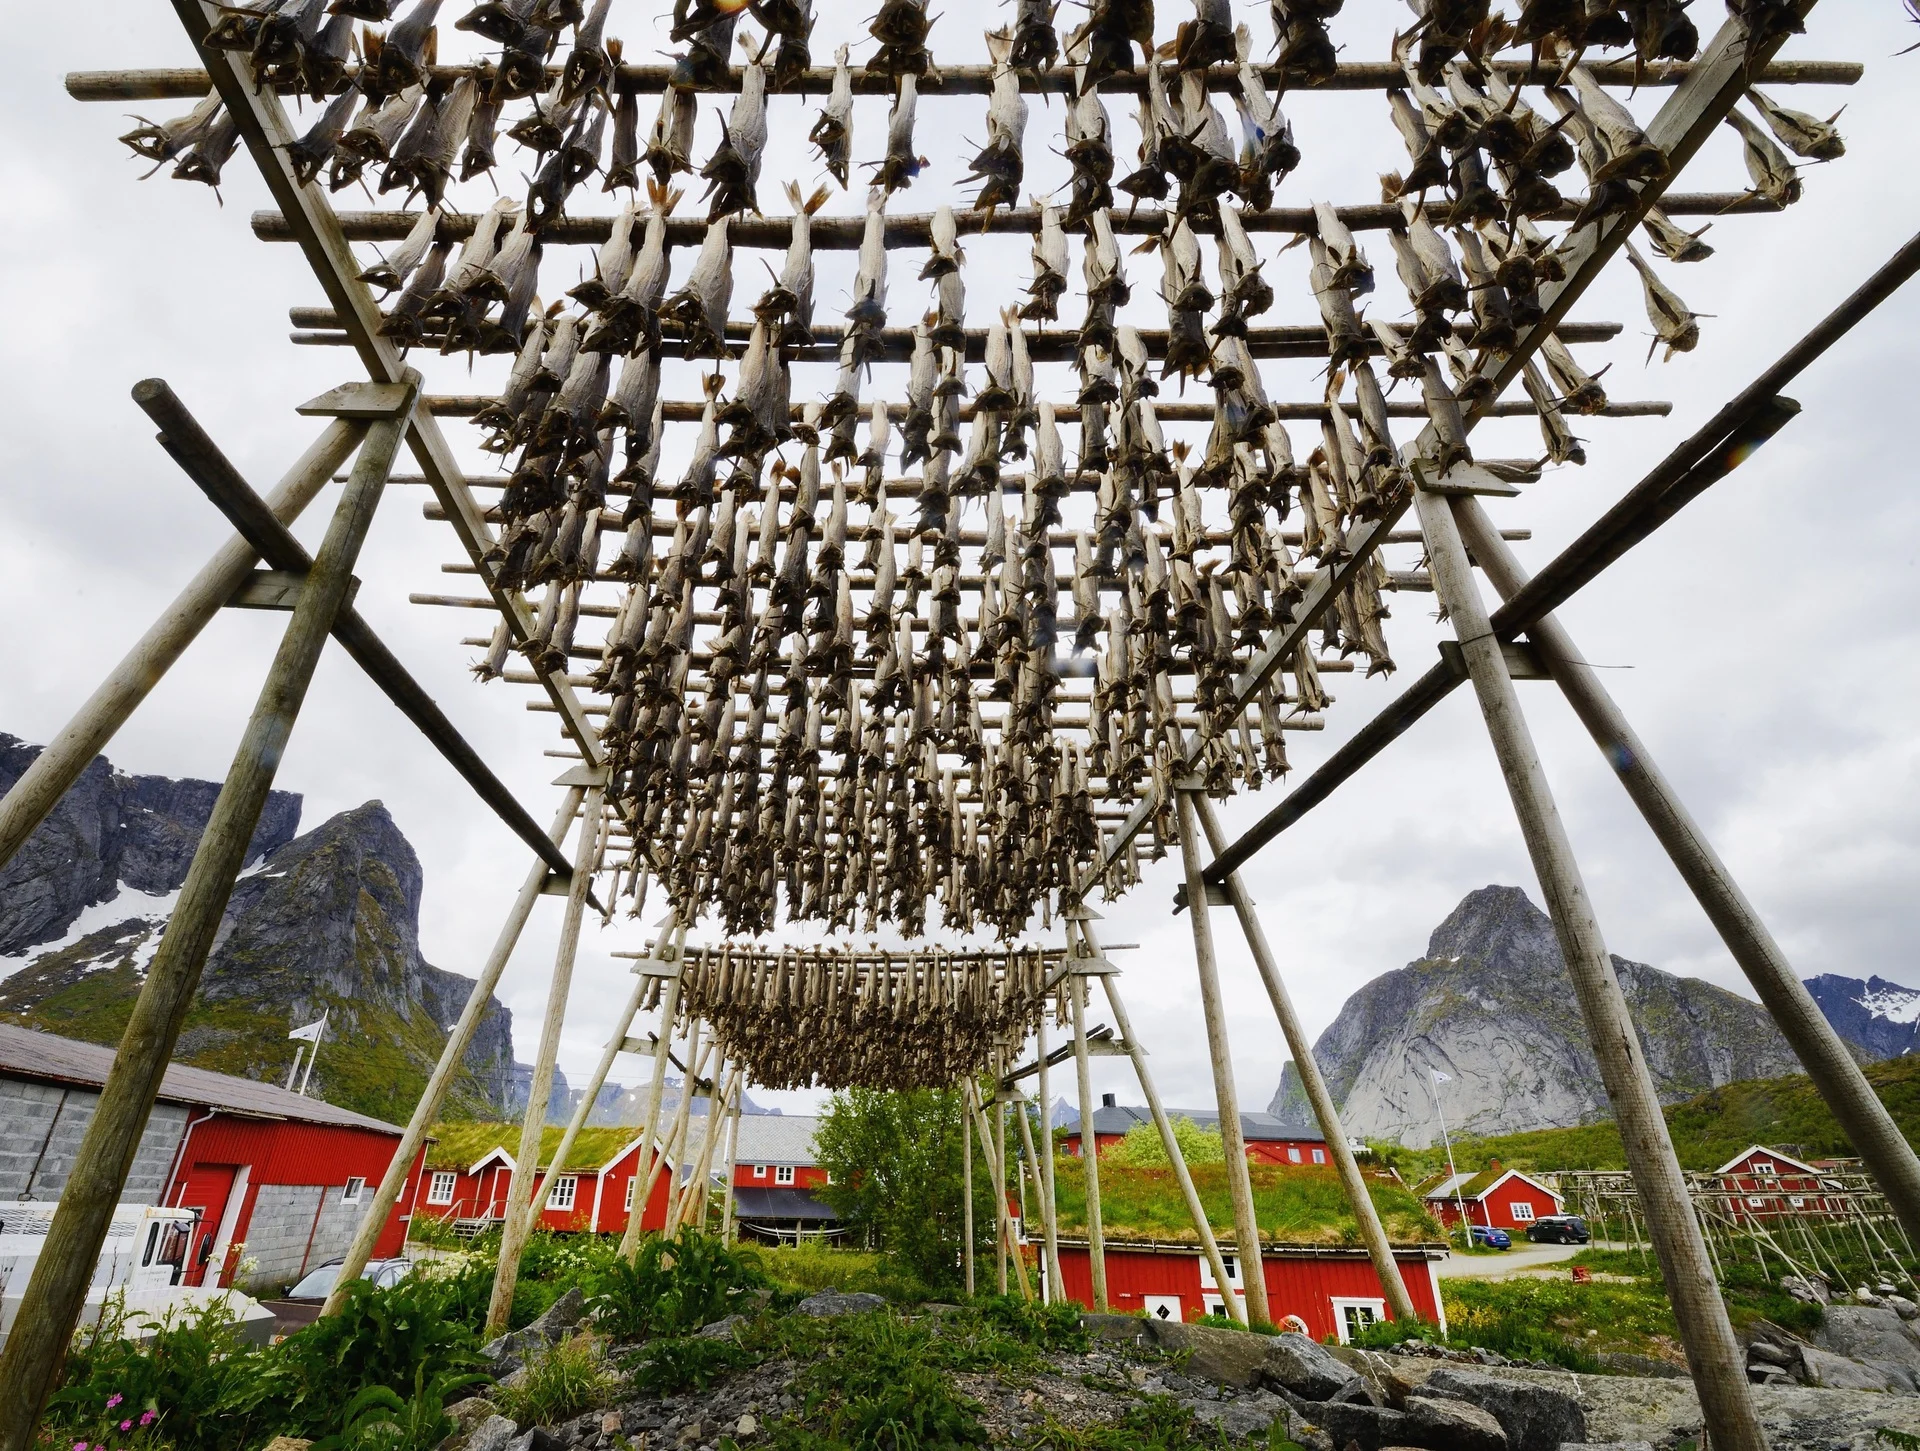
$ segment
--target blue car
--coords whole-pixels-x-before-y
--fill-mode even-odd
[[[1474,1224],[1471,1228],[1471,1240],[1473,1244],[1497,1250],[1505,1250],[1511,1248],[1512,1240],[1507,1231],[1496,1227],[1490,1228]]]

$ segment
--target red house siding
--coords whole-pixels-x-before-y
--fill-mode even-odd
[[[1469,1222],[1480,1226],[1523,1231],[1540,1217],[1561,1212],[1561,1202],[1547,1190],[1521,1178],[1507,1178],[1479,1198],[1466,1198],[1462,1200]],[[1451,1227],[1460,1224],[1460,1214],[1454,1198],[1429,1200],[1429,1208],[1441,1221]],[[1531,1215],[1515,1215],[1515,1205],[1531,1207]]]
[[[1316,1140],[1249,1140],[1246,1144],[1247,1156],[1250,1162],[1282,1165],[1293,1164],[1310,1165],[1327,1163],[1324,1142]],[[1097,1150],[1103,1154],[1113,1145],[1122,1141],[1123,1135],[1097,1132],[1095,1136]],[[1061,1152],[1077,1156],[1080,1151],[1079,1134],[1073,1133],[1058,1140]],[[1316,1161],[1315,1153],[1323,1156]]]
[[[1819,1176],[1775,1151],[1760,1149],[1751,1151],[1725,1168],[1715,1179],[1719,1188],[1736,1197],[1725,1202],[1728,1213],[1739,1219],[1763,1219],[1792,1214],[1827,1214],[1842,1207],[1838,1201],[1829,1203]]]
[[[737,1165],[733,1183],[740,1187],[813,1189],[826,1185],[829,1176],[823,1168],[809,1165],[785,1166],[770,1164],[752,1164],[743,1162]],[[777,1173],[781,1167],[792,1167],[793,1173],[792,1180],[780,1180]]]
[[[579,1167],[564,1172],[577,1180],[572,1208],[563,1210],[552,1207],[551,1196],[542,1210],[541,1227],[556,1231],[624,1233],[628,1218],[626,1200],[628,1183],[633,1179],[639,1159],[638,1146],[632,1146],[610,1165]],[[447,1204],[430,1204],[423,1189],[419,1211],[441,1219],[502,1219],[513,1178],[511,1169],[499,1159],[491,1159],[476,1173],[457,1169],[452,1201]],[[656,1179],[643,1219],[643,1229],[658,1229],[665,1224],[668,1180],[664,1170]],[[533,1181],[536,1194],[547,1174],[542,1170]]]
[[[1334,1299],[1384,1300],[1380,1283],[1364,1253],[1346,1256],[1281,1251],[1269,1251],[1263,1258],[1272,1316],[1277,1323],[1290,1314],[1299,1317],[1315,1340],[1338,1334]],[[1110,1306],[1118,1313],[1147,1311],[1147,1296],[1178,1296],[1183,1320],[1196,1320],[1205,1313],[1205,1298],[1219,1292],[1203,1288],[1200,1254],[1170,1249],[1132,1249],[1109,1242],[1106,1259]],[[1441,1312],[1432,1265],[1421,1252],[1396,1254],[1413,1304],[1423,1318],[1438,1322]],[[1068,1297],[1085,1305],[1093,1303],[1088,1253],[1083,1247],[1061,1246],[1060,1271]]]

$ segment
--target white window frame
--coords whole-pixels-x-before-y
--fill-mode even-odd
[[[795,1183],[796,1174],[794,1166],[788,1165],[780,1165],[775,1168],[775,1184],[791,1186]]]
[[[1535,1206],[1531,1200],[1516,1200],[1509,1205],[1509,1213],[1512,1220],[1517,1223],[1529,1223],[1535,1221],[1537,1217]]]
[[[1767,1201],[1764,1196],[1749,1196],[1745,1199],[1748,1207],[1757,1209],[1764,1207]]]
[[[1778,1172],[1775,1163],[1768,1161],[1755,1161],[1752,1166],[1751,1172],[1758,1175],[1773,1176]]]
[[[1227,1272],[1229,1286],[1237,1293],[1244,1293],[1241,1264],[1236,1254],[1222,1250],[1222,1257]],[[1218,1286],[1208,1256],[1198,1255],[1202,1289],[1218,1291]]]
[[[1229,1315],[1224,1298],[1216,1292],[1202,1294],[1203,1314],[1224,1317]],[[1245,1295],[1235,1292],[1235,1298],[1243,1311],[1245,1307]]]
[[[1303,1162],[1301,1149],[1297,1146],[1290,1146],[1287,1151],[1288,1157],[1288,1162],[1295,1164],[1299,1164]]]
[[[1349,1297],[1330,1297],[1337,1337],[1340,1344],[1350,1344],[1352,1327],[1349,1323],[1348,1311],[1363,1311],[1368,1318],[1368,1323],[1379,1323],[1387,1320],[1385,1301],[1381,1298]]]
[[[347,1180],[342,1190],[340,1202],[344,1204],[360,1204],[366,1183],[364,1177],[358,1176],[351,1176]]]
[[[626,1181],[624,1210],[629,1214],[633,1211],[638,1181],[637,1172]]]
[[[756,1179],[763,1179],[767,1177],[768,1165],[764,1164],[754,1164],[752,1167],[752,1177]]]
[[[458,1176],[454,1171],[432,1171],[425,1200],[429,1206],[446,1206],[452,1204],[457,1186]]]
[[[560,1211],[571,1211],[574,1207],[577,1191],[578,1175],[562,1175],[555,1178],[546,1205],[548,1209]]]
[[[1791,1207],[1795,1209],[1804,1209],[1807,1200],[1802,1196],[1790,1196],[1788,1201]]]

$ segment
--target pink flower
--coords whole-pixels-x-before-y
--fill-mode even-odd
[[[130,1430],[133,1425],[133,1421],[129,1419],[122,1421],[119,1425],[119,1429],[124,1432]]]
[[[111,1410],[123,1402],[123,1396],[119,1393],[115,1393],[109,1398],[105,1404],[105,1409]]]
[[[156,1413],[152,1410],[147,1410],[142,1413],[139,1419],[139,1424],[143,1427],[151,1424],[156,1418]]]
[[[88,1451],[88,1443],[84,1440],[75,1442],[72,1451]]]

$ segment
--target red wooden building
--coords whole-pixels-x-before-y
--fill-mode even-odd
[[[1458,1227],[1463,1216],[1474,1225],[1523,1232],[1537,1219],[1562,1212],[1563,1198],[1552,1188],[1516,1170],[1502,1169],[1496,1161],[1490,1168],[1472,1173],[1455,1173],[1421,1191],[1428,1210],[1449,1227]]]
[[[512,1149],[518,1146],[520,1126],[512,1123],[444,1123],[435,1128],[417,1211],[477,1232],[503,1220],[515,1165]],[[624,1233],[637,1187],[641,1142],[639,1131],[629,1126],[582,1129],[543,1207],[541,1227],[557,1231]],[[656,1177],[642,1226],[655,1229],[665,1222],[669,1180],[664,1173]],[[544,1128],[534,1187],[536,1193],[545,1180],[564,1129],[551,1125]]]
[[[1263,1248],[1263,1265],[1273,1322],[1285,1329],[1298,1329],[1318,1340],[1334,1335],[1344,1344],[1361,1325],[1391,1318],[1380,1282],[1362,1248],[1277,1244]],[[1203,1255],[1191,1244],[1115,1238],[1110,1232],[1105,1239],[1109,1302],[1113,1310],[1190,1321],[1207,1314],[1225,1314],[1225,1299]],[[1446,1326],[1434,1266],[1448,1252],[1440,1246],[1404,1246],[1394,1249],[1410,1296],[1421,1317]],[[1092,1294],[1089,1254],[1085,1240],[1060,1240],[1060,1274],[1068,1297],[1090,1306]],[[1229,1290],[1244,1302],[1243,1268],[1232,1253],[1223,1253],[1229,1274]]]
[[[1731,1216],[1742,1219],[1765,1219],[1795,1215],[1823,1216],[1845,1210],[1846,1202],[1838,1193],[1839,1181],[1830,1182],[1819,1165],[1804,1162],[1779,1150],[1755,1144],[1714,1171],[1706,1187],[1719,1190],[1725,1197],[1722,1201]]]
[[[123,1200],[198,1210],[188,1253],[185,1283],[260,1289],[287,1285],[312,1268],[344,1253],[378,1182],[384,1176],[402,1132],[394,1125],[264,1083],[174,1064],[166,1070]],[[58,1198],[115,1056],[114,1049],[0,1024],[0,1162],[29,1164],[23,1179],[0,1170],[0,1198]],[[418,1182],[418,1162],[374,1250],[377,1257],[396,1255],[404,1242],[410,1201]]]
[[[1250,1163],[1325,1165],[1329,1162],[1325,1139],[1316,1129],[1284,1124],[1272,1115],[1254,1112],[1241,1114],[1242,1133]],[[1147,1107],[1118,1105],[1114,1094],[1103,1094],[1102,1103],[1093,1116],[1093,1130],[1098,1151],[1103,1152],[1120,1141],[1136,1126],[1152,1124]],[[1175,1109],[1166,1110],[1170,1119],[1186,1118],[1202,1130],[1217,1131],[1220,1122],[1217,1110]],[[1070,1119],[1058,1142],[1061,1152],[1076,1155],[1081,1151],[1078,1117]]]

